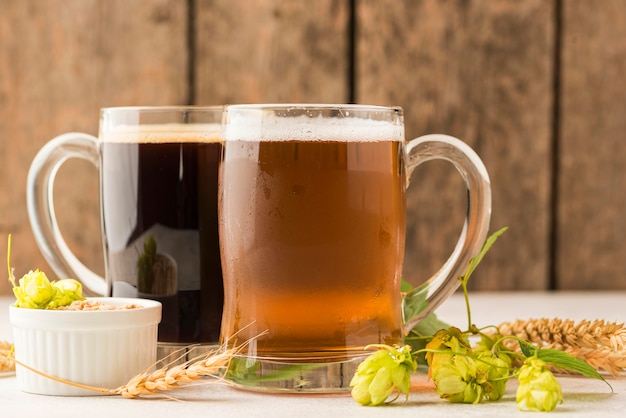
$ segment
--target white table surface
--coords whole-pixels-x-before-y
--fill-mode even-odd
[[[504,398],[500,401],[476,405],[454,404],[441,400],[422,372],[414,377],[414,388],[408,401],[401,400],[384,407],[362,407],[348,396],[323,397],[304,395],[264,395],[240,391],[221,384],[215,384],[183,389],[169,393],[179,400],[157,399],[130,400],[115,396],[103,397],[58,397],[27,394],[17,389],[15,377],[0,377],[0,418],[27,417],[89,417],[153,417],[183,418],[190,417],[267,417],[271,418],[290,417],[304,418],[311,417],[440,417],[472,416],[483,417],[508,415],[533,416],[517,411],[515,404],[516,381],[510,381]],[[473,322],[482,326],[520,319],[544,317],[557,317],[575,319],[601,319],[626,322],[626,291],[593,293],[480,293],[470,294],[472,306]],[[565,400],[554,412],[561,416],[574,416],[613,417],[626,415],[626,374],[618,378],[608,378],[615,392],[613,394],[602,381],[578,377],[559,376]],[[456,294],[436,311],[441,319],[465,329],[466,325],[465,308],[462,295]],[[0,340],[11,340],[11,330],[8,321],[8,305],[15,299],[0,295]]]

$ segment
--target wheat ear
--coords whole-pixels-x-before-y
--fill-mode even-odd
[[[506,322],[499,325],[498,330],[502,336],[515,336],[533,343],[542,348],[551,348],[563,351],[586,361],[598,371],[602,370],[614,376],[618,376],[626,370],[626,328],[623,323],[609,322],[602,320],[584,320],[577,323],[569,319],[552,319],[543,318],[539,319],[517,320],[513,322]],[[514,340],[508,340],[504,342],[511,349],[520,352],[519,347]]]
[[[110,393],[120,395],[126,398],[136,398],[149,395],[155,395],[165,391],[170,391],[199,380],[204,377],[212,377],[220,380],[220,372],[227,368],[231,360],[239,351],[240,347],[219,352],[217,351],[189,361],[183,364],[171,367],[166,366],[153,372],[144,372],[134,377],[126,384],[110,391]]]
[[[8,342],[4,341],[0,341],[0,372],[10,372],[15,371],[15,363],[12,354],[12,344]]]

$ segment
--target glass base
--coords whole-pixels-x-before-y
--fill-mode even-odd
[[[217,343],[211,344],[199,344],[173,343],[157,342],[157,359],[156,368],[157,370],[163,367],[173,367],[199,358],[210,353],[214,353],[219,351],[220,347]]]
[[[344,356],[335,358],[321,357],[312,357],[303,359],[283,358],[272,358],[245,356],[236,356],[232,359],[224,379],[236,387],[241,389],[259,392],[271,393],[334,394],[345,394],[351,391],[350,382],[354,375],[359,364],[366,358],[368,354],[360,354],[348,357]]]

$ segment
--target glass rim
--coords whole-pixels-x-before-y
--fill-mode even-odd
[[[200,111],[209,110],[222,110],[226,107],[223,105],[164,105],[152,106],[146,105],[148,106],[112,106],[100,108],[100,112],[108,112],[106,113],[115,112],[153,112],[176,111],[192,111],[196,110]]]
[[[100,120],[98,138],[101,143],[116,142],[148,143],[155,142],[155,135],[163,138],[168,137],[170,141],[178,142],[194,138],[209,142],[213,141],[218,137],[223,117],[223,106],[204,106],[173,105],[169,106],[139,106],[105,107],[100,109]]]
[[[328,103],[265,103],[261,104],[232,104],[224,105],[224,111],[233,110],[292,110],[351,110],[365,112],[383,112],[402,113],[403,111],[402,107],[398,106],[372,105],[370,104]]]

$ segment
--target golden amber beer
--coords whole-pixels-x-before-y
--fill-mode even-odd
[[[251,340],[231,367],[228,377],[239,385],[259,390],[335,391],[347,389],[352,372],[371,344],[396,344],[402,342],[404,329],[400,286],[404,253],[407,173],[422,159],[414,152],[409,162],[405,146],[402,113],[401,109],[367,106],[239,105],[226,107],[222,133],[224,150],[219,179],[219,229],[225,293],[221,333],[222,341],[231,347]],[[446,278],[433,285],[431,290],[447,288],[445,297],[457,287],[456,280]],[[485,240],[478,236],[474,245]],[[476,230],[486,229],[482,223]]]
[[[403,256],[405,217],[403,177],[399,160],[402,150],[401,138],[357,141],[317,140],[229,141],[222,176],[229,186],[222,197],[224,207],[228,207],[222,229],[227,275],[236,279],[227,290],[228,312],[238,312],[236,316],[227,318],[223,324],[230,333],[246,340],[267,329],[267,335],[259,339],[256,346],[258,355],[303,356],[319,356],[343,354],[347,351],[358,350],[371,343],[397,343],[401,340],[400,294],[398,290]]]

